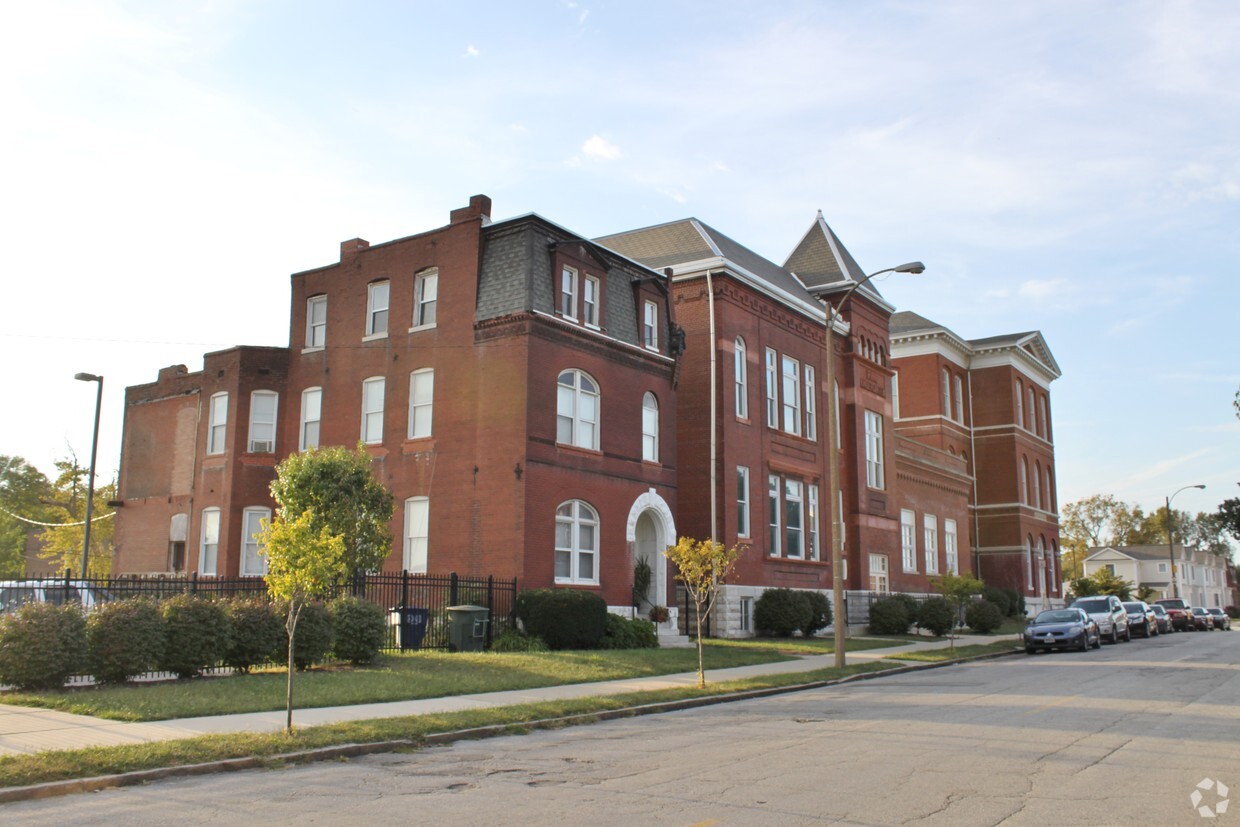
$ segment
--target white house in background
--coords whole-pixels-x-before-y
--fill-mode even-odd
[[[1138,590],[1144,587],[1154,590],[1153,599],[1176,597],[1171,575],[1173,558],[1179,596],[1195,606],[1211,607],[1227,605],[1227,559],[1208,552],[1176,544],[1170,552],[1166,544],[1158,545],[1108,546],[1091,548],[1083,564],[1085,576],[1089,576],[1101,569],[1106,569],[1116,576],[1135,584]]]

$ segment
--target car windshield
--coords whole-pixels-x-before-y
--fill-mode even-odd
[[[1212,614],[1220,615],[1225,614],[1221,608],[1211,608],[1207,610]]]
[[[1154,605],[1150,607],[1156,615],[1163,615],[1166,613],[1164,607],[1160,605]]]
[[[1092,613],[1105,613],[1110,611],[1110,602],[1104,599],[1078,600],[1073,606]]]
[[[1124,603],[1123,605],[1126,611],[1134,613],[1140,613],[1144,612],[1144,608],[1141,604],[1135,603]]]
[[[1066,610],[1052,610],[1041,612],[1034,620],[1034,624],[1061,623],[1080,622],[1080,616],[1076,611]]]

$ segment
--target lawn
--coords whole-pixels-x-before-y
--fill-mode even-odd
[[[813,637],[809,638],[761,638],[739,639],[711,639],[709,646],[747,650],[770,651],[788,655],[815,655],[830,654],[834,652],[834,639],[829,637]],[[846,651],[858,651],[902,645],[905,641],[897,639],[898,635],[890,638],[851,637],[847,639]]]
[[[531,653],[463,653],[421,652],[383,656],[373,667],[321,667],[297,674],[295,681],[295,707],[302,708],[364,704],[652,676],[697,670],[696,648]],[[123,721],[148,721],[284,709],[286,678],[284,670],[270,669],[250,674],[148,684],[0,694],[0,702],[47,708]],[[743,648],[710,643],[705,650],[706,670],[786,660],[796,657],[771,647]]]
[[[996,653],[1017,651],[1019,647],[1014,639],[1008,639],[986,644],[973,644],[932,650],[894,654],[887,656],[886,660],[912,661],[917,662],[941,662],[954,659]]]

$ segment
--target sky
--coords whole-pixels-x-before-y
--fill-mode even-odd
[[[89,458],[96,386],[73,380],[78,371],[105,376],[98,464],[104,482],[119,465],[125,386],[154,381],[160,367],[180,363],[201,370],[203,353],[236,345],[287,345],[290,273],[337,262],[340,241],[360,236],[375,243],[439,227],[476,192],[491,196],[495,219],[535,212],[588,237],[694,216],[778,263],[809,228],[819,210],[867,272],[920,258],[926,274],[881,277],[886,298],[970,338],[1039,329],[1064,373],[1051,389],[1059,503],[1105,492],[1151,511],[1184,485],[1174,507],[1196,513],[1240,494],[1240,423],[1231,404],[1240,382],[1240,49],[1240,5],[1230,0],[975,2],[671,2],[528,0],[524,2],[68,2],[41,0],[0,10],[0,231],[5,257],[0,354],[0,454],[21,455],[50,475],[58,457]]]

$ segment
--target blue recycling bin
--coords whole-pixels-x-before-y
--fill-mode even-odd
[[[395,607],[390,610],[390,621],[396,628],[398,646],[401,651],[406,651],[419,649],[425,636],[429,617],[429,610],[424,608],[410,607]]]

